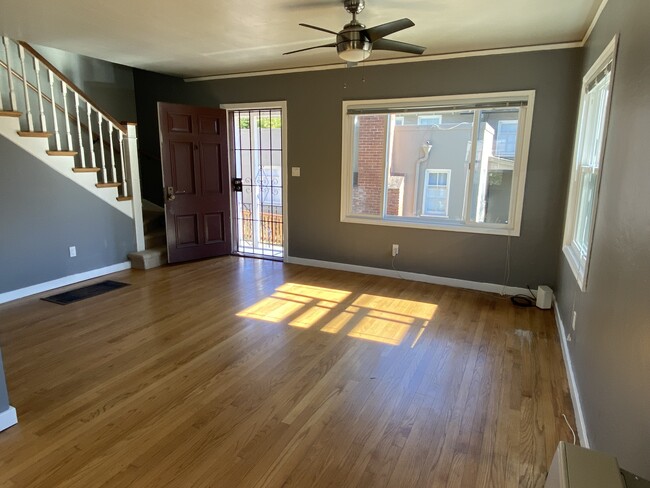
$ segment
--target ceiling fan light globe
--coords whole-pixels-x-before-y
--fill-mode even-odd
[[[372,51],[372,44],[368,42],[358,41],[350,41],[337,44],[337,51],[340,58],[347,62],[357,63],[363,61],[369,57]]]

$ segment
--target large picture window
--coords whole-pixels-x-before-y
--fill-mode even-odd
[[[492,94],[343,102],[343,155],[341,220],[347,222],[413,227],[511,235],[519,235],[534,96],[533,91]]]
[[[586,289],[587,275],[597,208],[602,164],[604,153],[616,48],[616,37],[608,46],[583,79],[582,92],[574,152],[571,181],[565,227],[563,251],[582,291]]]

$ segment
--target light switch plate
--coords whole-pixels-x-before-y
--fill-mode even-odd
[[[299,167],[292,167],[291,169],[291,173],[293,177],[300,177],[301,173],[301,168]]]

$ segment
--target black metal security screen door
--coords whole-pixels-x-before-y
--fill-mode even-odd
[[[266,109],[234,110],[230,112],[232,143],[233,176],[241,181],[241,191],[235,190],[233,202],[234,217],[236,218],[235,239],[235,252],[242,255],[282,260],[284,255],[283,210],[283,142],[282,109]],[[236,179],[233,188],[238,186]]]

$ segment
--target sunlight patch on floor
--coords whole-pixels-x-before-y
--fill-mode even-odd
[[[275,323],[286,322],[292,327],[308,329],[318,324],[320,331],[331,334],[346,333],[350,337],[396,346],[400,345],[411,330],[416,331],[410,347],[414,348],[428,323],[433,317],[437,308],[435,304],[369,294],[362,294],[353,298],[352,292],[335,289],[292,283],[286,283],[277,288],[273,294],[240,312],[236,316]],[[345,306],[345,300],[351,301],[351,305]]]

